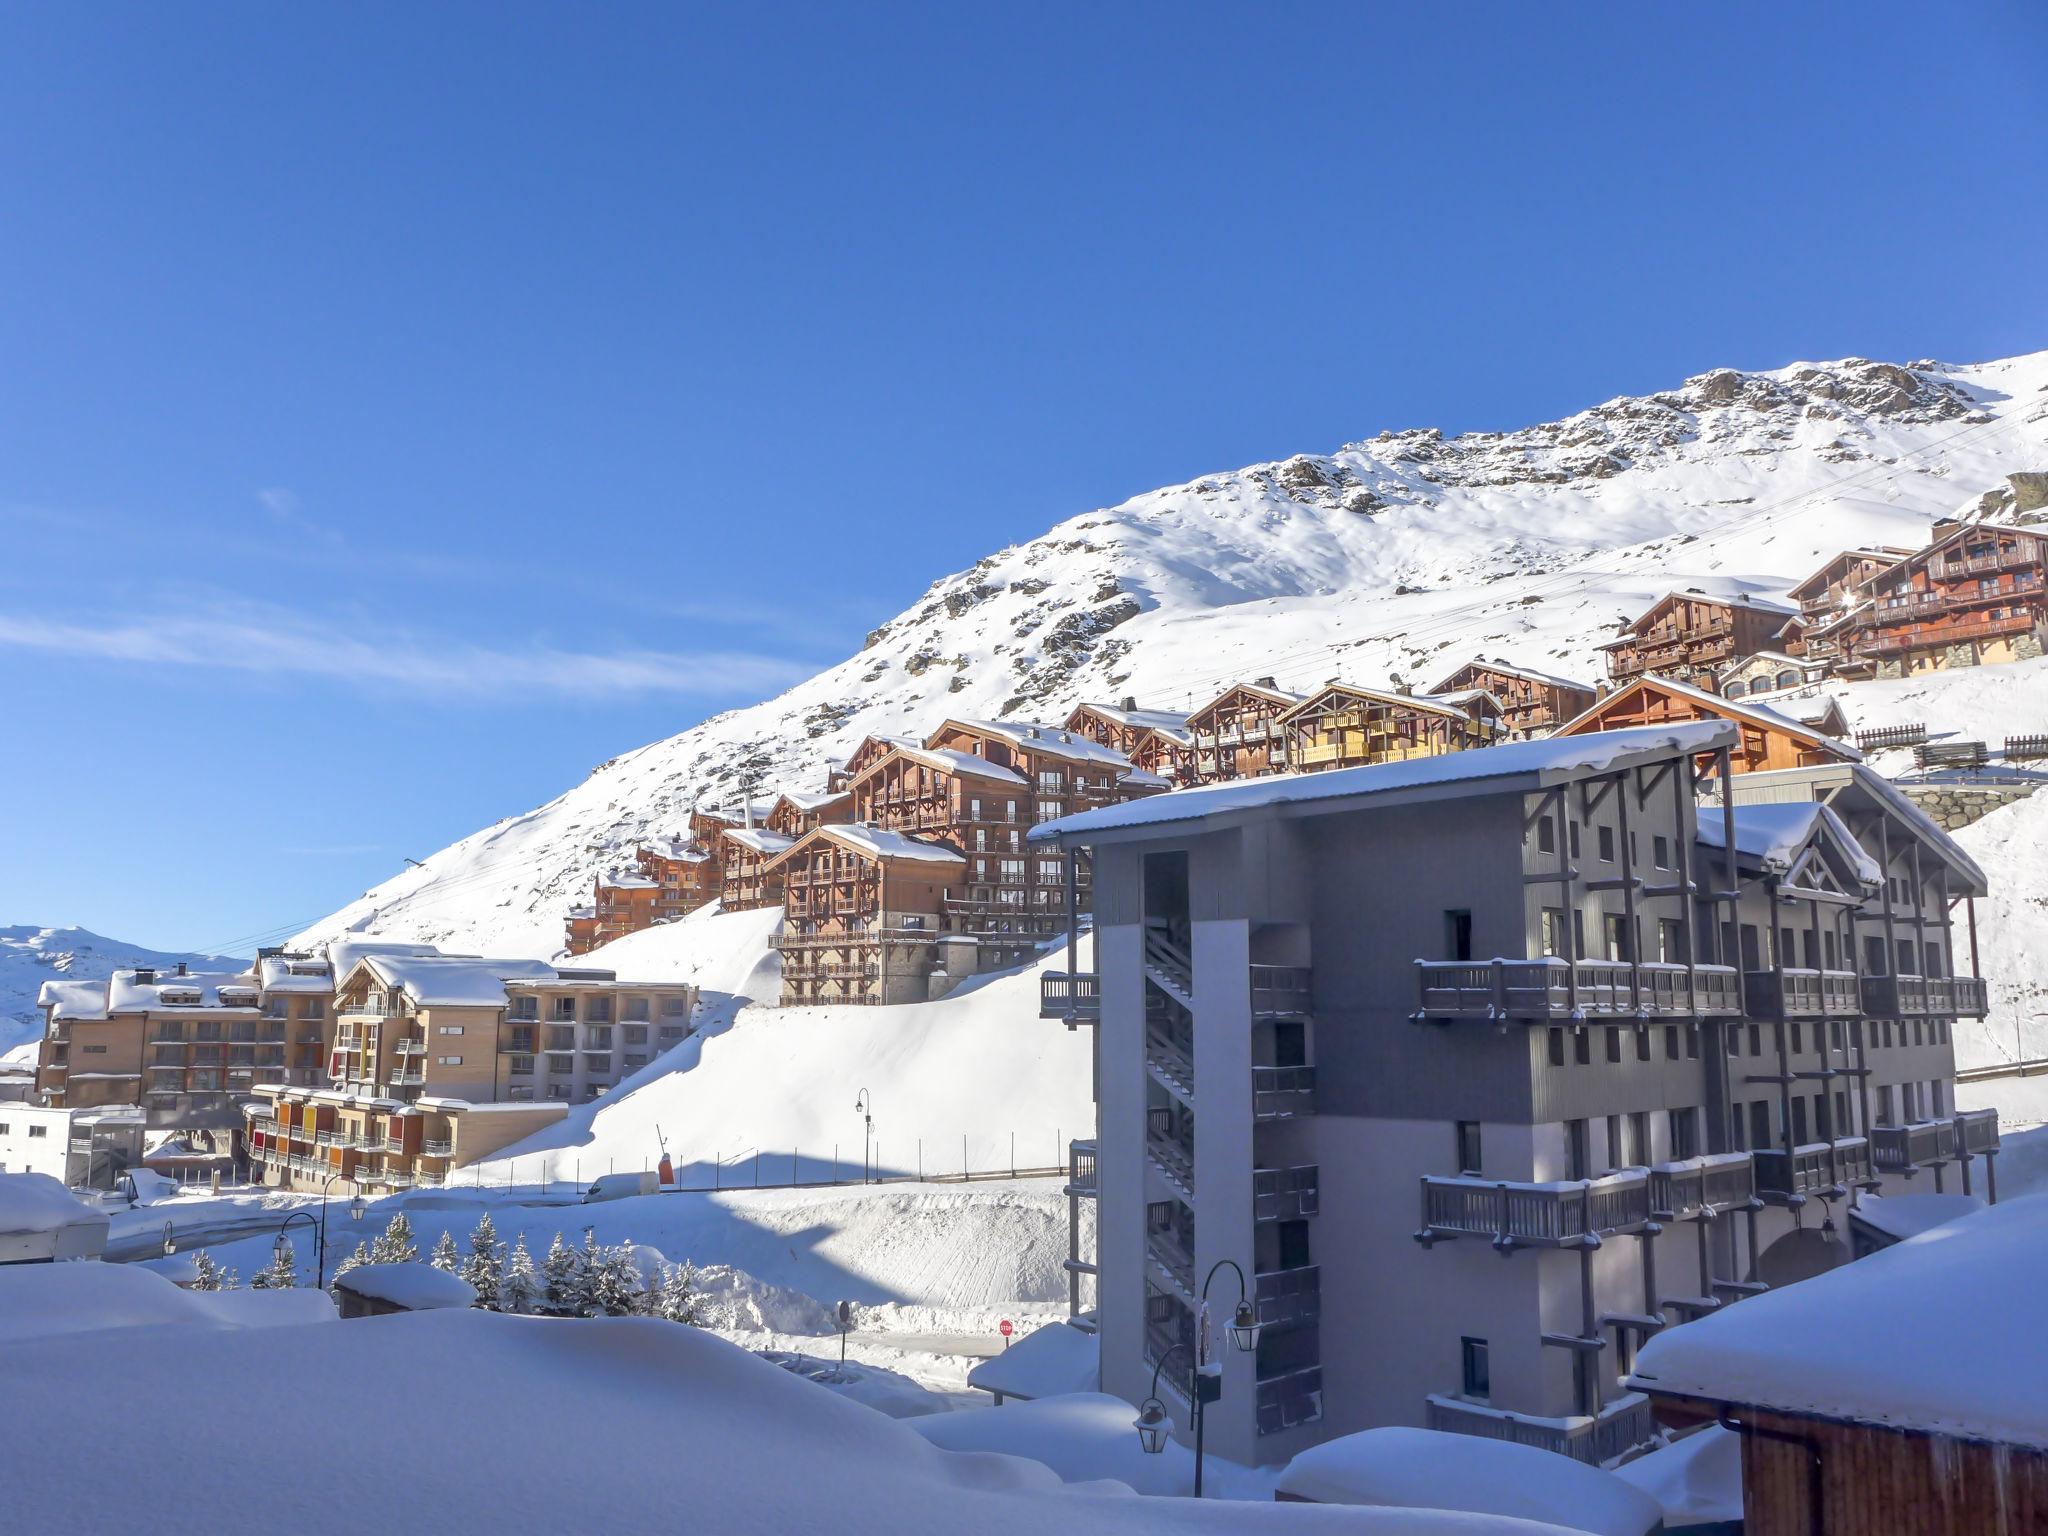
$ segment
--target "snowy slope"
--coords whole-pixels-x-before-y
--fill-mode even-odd
[[[247,960],[185,952],[163,952],[108,938],[78,927],[49,928],[32,925],[0,926],[0,1053],[39,1037],[42,1025],[35,999],[42,984],[51,980],[93,980],[107,978],[115,969],[137,964],[171,968],[181,961],[197,971],[240,971],[248,966]]]
[[[1543,427],[1447,438],[1431,429],[1385,435],[1335,452],[1214,474],[1076,517],[935,584],[914,607],[877,628],[863,651],[771,701],[727,714],[605,764],[558,800],[475,833],[307,930],[310,939],[352,928],[500,952],[548,954],[559,944],[563,909],[639,838],[674,831],[692,803],[748,786],[809,785],[870,731],[924,731],[946,712],[1050,719],[1084,699],[1136,694],[1148,704],[1189,705],[1238,675],[1272,674],[1297,687],[1334,675],[1425,684],[1476,649],[1553,670],[1597,677],[1595,644],[1668,587],[1776,594],[1845,544],[1923,542],[1931,518],[1973,506],[2011,470],[2048,468],[2048,353],[1968,367],[1842,362],[1753,374],[1715,371],[1660,395],[1619,399]]]

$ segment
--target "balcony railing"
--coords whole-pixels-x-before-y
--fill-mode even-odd
[[[1552,1417],[1522,1415],[1445,1396],[1427,1397],[1427,1428],[1512,1442],[1558,1453],[1597,1467],[1656,1437],[1657,1431],[1647,1396],[1630,1392],[1605,1405],[1599,1414]]]
[[[397,1087],[410,1086],[423,1086],[425,1076],[423,1070],[396,1068],[388,1075],[390,1084]]]
[[[1259,1381],[1256,1386],[1256,1418],[1258,1434],[1265,1436],[1319,1420],[1322,1415],[1322,1378],[1320,1366],[1308,1366]]]
[[[1902,1126],[1876,1126],[1870,1130],[1871,1162],[1878,1171],[1911,1176],[1922,1168],[1948,1162],[1956,1153],[1956,1126],[1954,1120],[1936,1120],[1910,1123]]]
[[[1416,961],[1419,990],[1418,1017],[1559,1020],[1575,1018],[1655,1018],[1736,1017],[1743,1011],[1738,974],[1731,966],[1680,964],[1546,958],[1468,962]]]
[[[420,1150],[422,1156],[445,1158],[453,1155],[452,1139],[429,1139],[423,1140]]]
[[[1749,1153],[1738,1152],[1709,1155],[1651,1166],[1650,1212],[1658,1222],[1721,1214],[1749,1207],[1755,1199],[1755,1169]]]
[[[1871,1174],[1871,1147],[1865,1137],[1801,1144],[1789,1155],[1781,1148],[1755,1149],[1752,1154],[1757,1192],[1762,1196],[1783,1202],[1816,1194],[1832,1196],[1845,1192],[1849,1184],[1869,1181]]]
[[[1651,1219],[1649,1174],[1645,1168],[1619,1170],[1596,1180],[1529,1183],[1490,1180],[1474,1176],[1422,1176],[1422,1228],[1414,1235],[1423,1243],[1454,1237],[1486,1237],[1501,1249],[1522,1246],[1562,1247],[1579,1245],[1589,1234],[1607,1235],[1637,1231]]]
[[[1308,1265],[1298,1267],[1257,1273],[1254,1277],[1255,1302],[1260,1322],[1268,1328],[1314,1325],[1320,1318],[1320,1266]]]
[[[1861,996],[1856,975],[1845,970],[1787,969],[1782,973],[1784,1014],[1785,1018],[1852,1018],[1861,1014]],[[1778,974],[1770,971],[1752,971],[1744,974],[1747,1011],[1752,1018],[1771,1019],[1777,1017],[1779,995]]]
[[[1099,1191],[1099,1179],[1097,1146],[1095,1142],[1075,1140],[1069,1144],[1069,1176],[1065,1193],[1090,1198],[1095,1198]]]
[[[1315,1111],[1316,1069],[1311,1065],[1282,1067],[1253,1066],[1252,1073],[1253,1107],[1256,1118],[1275,1118],[1309,1114]]]
[[[1254,1016],[1285,1016],[1303,1014],[1311,1011],[1312,973],[1309,967],[1251,964],[1250,969],[1250,1007]]]
[[[1965,1154],[1987,1154],[1997,1152],[2000,1148],[1999,1117],[1995,1108],[1959,1112],[1955,1117],[1958,1139],[1958,1150]]]
[[[1881,612],[1869,621],[1869,627],[1854,648],[1862,655],[1877,655],[1921,649],[1930,649],[1950,643],[2027,633],[2035,627],[2035,616],[2028,613],[1996,619],[1982,619],[1945,623],[1934,623],[1915,630],[1889,632],[1882,627],[1890,616]]]
[[[1040,978],[1040,1019],[1067,1019],[1100,1021],[1100,977],[1094,973],[1045,972]]]
[[[1906,974],[1867,976],[1862,979],[1863,1013],[1882,1019],[1931,1015],[1939,1017],[1984,1017],[1988,1010],[1988,990],[1983,977],[1926,977]]]
[[[1299,1165],[1280,1168],[1255,1168],[1253,1215],[1256,1222],[1291,1220],[1316,1216],[1319,1210],[1319,1165]]]

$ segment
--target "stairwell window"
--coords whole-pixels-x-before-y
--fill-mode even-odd
[[[1475,1121],[1460,1121],[1455,1123],[1455,1141],[1459,1174],[1475,1176],[1483,1172],[1483,1149],[1480,1123]]]

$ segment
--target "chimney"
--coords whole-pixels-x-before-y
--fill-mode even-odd
[[[1271,691],[1279,691],[1277,683],[1273,676],[1267,675],[1254,679],[1254,685]]]
[[[154,984],[157,974],[153,968],[145,967],[136,967],[133,972],[135,983],[142,985]]]
[[[1121,709],[1126,712],[1136,712],[1138,705],[1135,696],[1126,695],[1121,702]]]
[[[176,974],[181,977],[188,975],[187,963],[181,961],[176,963]]]

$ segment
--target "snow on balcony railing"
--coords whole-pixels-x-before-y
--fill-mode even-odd
[[[1746,1208],[1755,1200],[1755,1169],[1749,1153],[1731,1152],[1651,1165],[1651,1213],[1658,1221],[1670,1221]]]
[[[1595,1180],[1534,1182],[1497,1181],[1475,1176],[1423,1176],[1421,1180],[1422,1224],[1415,1238],[1426,1245],[1442,1238],[1473,1236],[1489,1238],[1496,1247],[1577,1245],[1589,1234],[1607,1235],[1638,1230],[1651,1219],[1649,1170],[1637,1168],[1618,1170]]]
[[[1556,956],[1525,960],[1451,961],[1416,960],[1420,1018],[1459,1018],[1564,1020],[1574,1018],[1702,1017],[1737,1016],[1742,1012],[1741,986],[1733,967],[1599,960],[1569,962]]]

